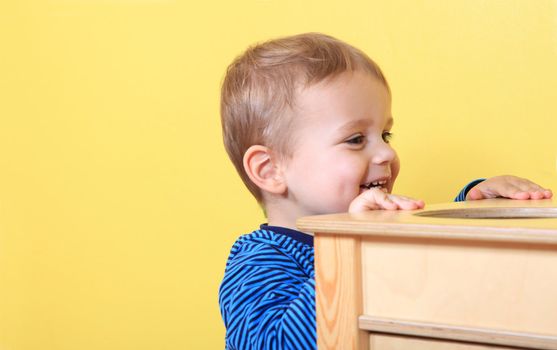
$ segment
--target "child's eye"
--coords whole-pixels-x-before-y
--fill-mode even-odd
[[[365,137],[362,135],[357,135],[345,141],[347,143],[353,145],[359,145],[363,143],[364,143]]]
[[[393,133],[389,131],[385,131],[384,133],[383,131],[382,137],[385,143],[390,143],[391,140],[393,136]]]

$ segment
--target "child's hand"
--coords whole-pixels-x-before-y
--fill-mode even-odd
[[[526,179],[508,175],[507,175],[490,178],[478,184],[469,191],[466,197],[467,200],[477,200],[501,197],[505,198],[525,200],[528,199],[547,199],[552,197],[552,194],[551,190],[543,188],[536,184]]]
[[[390,210],[396,210],[400,209],[405,210],[412,210],[424,208],[424,203],[422,200],[418,200],[407,197],[391,194],[377,188],[372,188],[362,193],[351,202],[348,211],[351,213],[363,212],[371,210],[385,209]]]

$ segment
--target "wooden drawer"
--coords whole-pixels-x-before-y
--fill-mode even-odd
[[[363,303],[363,314],[380,317],[484,328],[502,329],[519,332],[549,334],[557,332],[557,246],[511,242],[456,241],[433,239],[408,239],[364,238],[361,244]]]

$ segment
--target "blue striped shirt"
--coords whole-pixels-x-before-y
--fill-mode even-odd
[[[219,290],[219,299],[220,309],[226,328],[226,349],[231,350],[249,350],[282,349],[304,350],[317,348],[316,339],[315,283],[313,237],[298,231],[286,228],[261,225],[260,229],[240,237],[233,246],[226,265],[225,274]],[[482,180],[475,180],[467,185],[454,200],[463,202],[468,191]]]
[[[226,346],[228,350],[262,349],[291,349],[296,350],[316,348],[315,283],[313,237],[294,230],[263,225],[260,229],[239,238],[233,246],[226,266],[225,275],[219,290],[219,300],[222,316],[227,330],[226,337]]]

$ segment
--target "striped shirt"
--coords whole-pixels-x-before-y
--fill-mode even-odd
[[[226,329],[226,349],[231,350],[262,350],[269,349],[286,350],[290,349],[297,350],[316,349],[315,271],[314,262],[313,237],[298,231],[282,227],[261,225],[260,229],[240,237],[233,246],[226,265],[225,274],[219,290],[219,299],[220,309]],[[477,180],[470,183],[460,192],[454,201],[464,201],[468,191],[482,180]]]
[[[288,349],[299,350],[316,348],[315,283],[313,237],[303,233],[285,228],[262,225],[260,229],[239,238],[233,246],[225,270],[225,275],[219,290],[219,301],[222,315],[226,328],[226,346],[228,350],[267,349]]]

